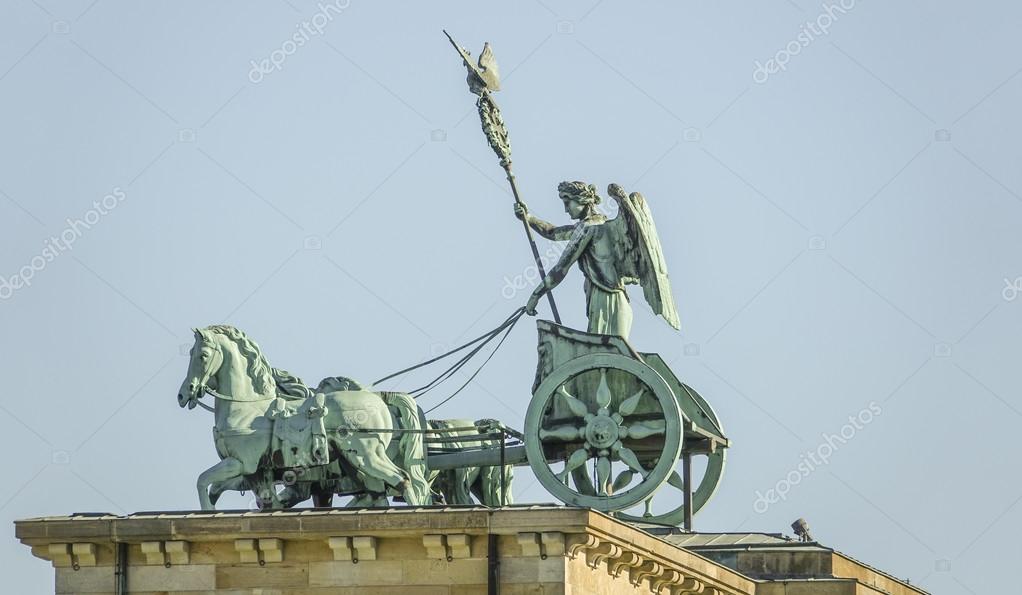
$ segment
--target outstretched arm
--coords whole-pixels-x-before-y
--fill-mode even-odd
[[[563,280],[570,268],[581,256],[591,241],[595,232],[595,228],[582,225],[580,228],[575,228],[568,245],[555,266],[549,271],[540,284],[533,292],[526,306],[526,312],[531,315],[535,315],[538,302],[545,293],[553,289]]]
[[[548,240],[563,241],[570,239],[574,226],[556,226],[551,223],[534,216],[529,213],[527,207],[522,203],[515,203],[514,210],[515,214],[520,220],[524,219],[532,229],[541,236]]]

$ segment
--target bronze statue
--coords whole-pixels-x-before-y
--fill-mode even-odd
[[[559,284],[573,264],[577,262],[584,275],[587,300],[588,332],[628,337],[632,322],[632,311],[625,284],[641,284],[645,297],[655,313],[661,315],[674,329],[680,327],[661,247],[649,208],[640,193],[627,195],[619,185],[611,184],[607,191],[619,204],[619,215],[610,220],[597,209],[601,199],[595,186],[578,181],[566,181],[559,184],[558,191],[566,212],[577,224],[557,226],[531,215],[523,203],[515,203],[515,215],[546,239],[569,242],[559,261],[543,279],[528,301],[526,312],[533,316],[542,296]]]

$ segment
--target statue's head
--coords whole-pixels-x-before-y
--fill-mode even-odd
[[[596,207],[601,201],[595,186],[581,181],[563,181],[558,186],[558,193],[564,204],[565,210],[572,219],[580,220],[584,219],[593,213]]]

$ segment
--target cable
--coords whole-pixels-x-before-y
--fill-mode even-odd
[[[489,355],[463,385],[450,395],[423,413],[425,414],[430,413],[452,399],[464,389],[481,371],[499,349],[508,336],[520,318],[520,314],[507,328],[503,336],[494,348]]]
[[[518,308],[497,327],[464,344],[436,357],[384,377],[374,382],[375,385],[439,361],[478,343],[473,349],[427,384],[408,392],[409,394],[417,397],[427,392],[449,378],[463,367],[491,341],[503,331],[511,329],[524,314],[525,308]]]

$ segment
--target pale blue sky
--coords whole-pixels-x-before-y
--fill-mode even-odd
[[[427,3],[353,1],[270,72],[249,73],[321,10],[312,1],[164,2],[6,0],[0,8],[0,274],[8,283],[37,257],[30,286],[0,291],[7,387],[0,409],[7,482],[0,486],[0,516],[11,534],[12,519],[75,512],[194,508],[194,476],[215,461],[207,413],[180,410],[173,398],[185,372],[190,327],[228,321],[258,340],[271,361],[313,382],[338,373],[370,381],[494,326],[528,297],[504,286],[527,269],[531,259],[497,162],[481,137],[462,69],[441,28],[475,51],[490,40],[506,79],[500,95],[522,194],[537,215],[564,221],[554,188],[562,178],[617,183],[645,193],[659,225],[683,323],[680,335],[650,315],[637,292],[633,344],[659,353],[717,409],[734,444],[721,492],[695,520],[702,530],[790,532],[789,522],[803,515],[819,541],[938,593],[997,592],[1016,582],[1013,569],[989,561],[1019,559],[1022,513],[1016,430],[1022,418],[1017,379],[1022,303],[1004,284],[1022,276],[1020,135],[1022,7],[1013,2],[851,2],[843,13],[806,0],[628,3],[617,0]],[[535,367],[535,327],[526,319],[471,388],[440,411],[444,416],[497,417],[520,428]],[[883,412],[763,514],[753,510],[757,495],[770,489],[872,401]],[[51,568],[9,537],[0,552],[11,592],[51,593]],[[46,244],[116,191],[124,198],[62,251]],[[555,293],[567,324],[585,326],[581,276],[575,271]],[[515,484],[518,501],[551,501],[524,468]],[[785,70],[754,81],[754,69],[794,41]],[[798,38],[805,22],[827,25],[827,32]],[[229,495],[222,506],[245,507],[248,499]]]

